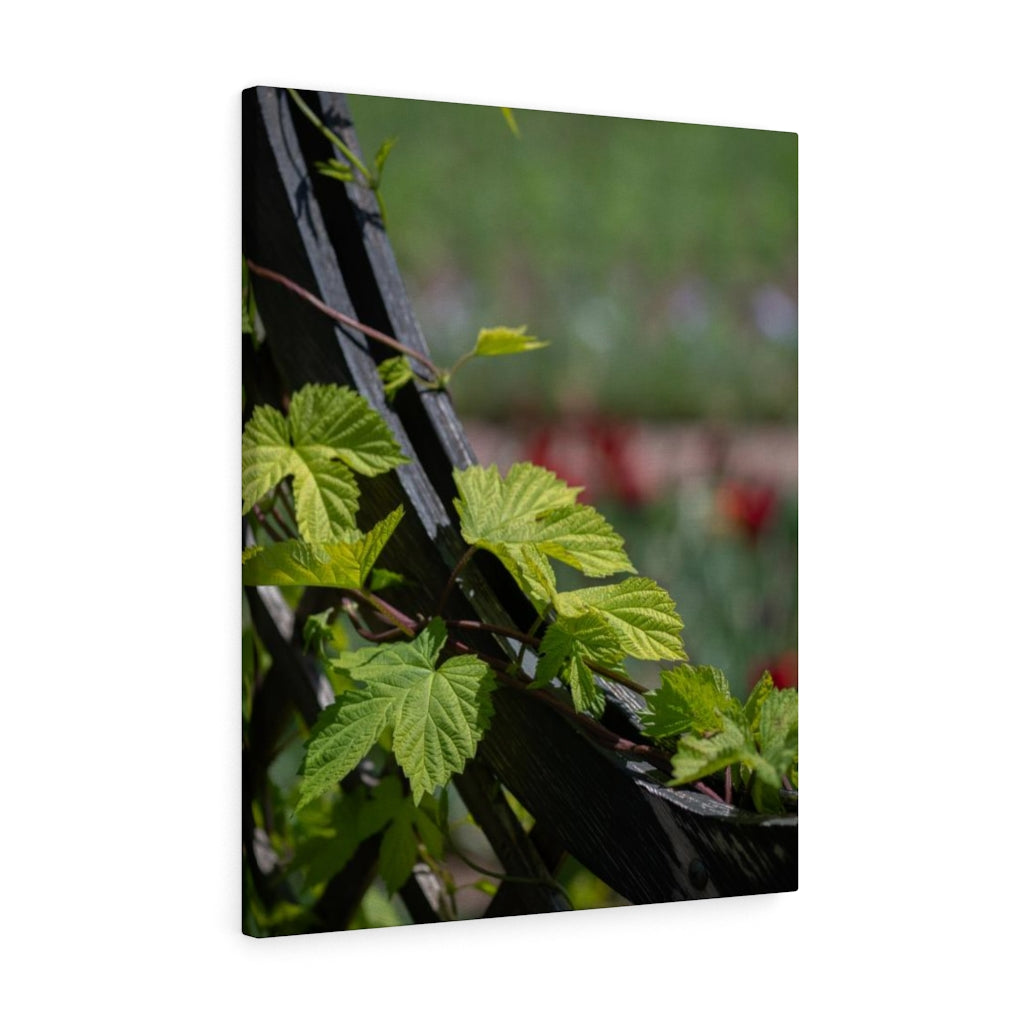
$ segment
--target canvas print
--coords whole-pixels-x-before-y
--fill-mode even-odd
[[[242,387],[242,928],[259,937],[591,909],[796,890],[798,845],[797,532],[797,139],[793,133],[262,87],[243,92]]]

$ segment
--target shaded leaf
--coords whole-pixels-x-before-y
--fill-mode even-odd
[[[413,380],[414,374],[411,364],[407,356],[400,355],[383,360],[377,367],[378,374],[382,382],[385,395],[388,401],[392,400],[397,392],[406,384]]]
[[[603,712],[605,703],[604,693],[596,687],[591,668],[585,663],[589,660],[610,669],[620,668],[624,653],[615,630],[596,612],[588,612],[578,617],[566,619],[560,617],[548,628],[540,645],[540,657],[534,685],[543,685],[558,675],[569,685],[575,708],[599,718]]]
[[[344,539],[328,543],[316,543],[294,540],[272,544],[261,548],[243,560],[243,585],[314,586],[361,589],[381,551],[403,517],[404,511],[400,505],[365,535],[350,530]]]
[[[662,686],[646,695],[647,707],[641,714],[644,730],[652,738],[665,738],[692,731],[698,734],[723,729],[723,714],[739,712],[739,705],[731,695],[727,681],[721,671],[711,666],[694,666],[683,664],[661,673]]]

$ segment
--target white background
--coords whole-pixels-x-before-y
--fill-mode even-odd
[[[2,262],[3,570],[3,986],[14,1020],[278,1020],[284,1016],[433,1020],[472,1019],[791,1020],[1011,1019],[1019,1009],[1020,852],[1015,829],[1020,775],[1020,505],[1021,189],[1019,36],[1006,3],[707,4],[556,5],[525,0],[493,14],[477,3],[180,3],[15,5],[4,13],[0,257]],[[256,942],[239,934],[237,523],[240,90],[257,83],[789,130],[801,134],[801,890],[795,894],[507,921]]]

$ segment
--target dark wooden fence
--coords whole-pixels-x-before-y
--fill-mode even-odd
[[[496,714],[478,754],[454,784],[509,875],[547,880],[566,850],[634,904],[790,890],[797,887],[797,826],[795,817],[771,818],[738,810],[693,791],[668,789],[653,766],[603,747],[575,723],[530,695],[503,687],[495,696]],[[383,417],[414,462],[362,484],[360,525],[366,528],[402,502],[407,514],[381,561],[413,581],[409,611],[428,613],[465,548],[453,509],[452,469],[476,461],[446,393],[406,386],[391,405],[385,402],[375,364],[395,353],[357,331],[340,326],[274,281],[251,281],[268,340],[257,353],[248,347],[243,362],[247,403],[280,405],[282,394],[314,381],[354,386]],[[365,187],[326,178],[313,170],[314,163],[338,154],[281,89],[261,87],[243,93],[243,249],[246,257],[301,284],[331,307],[424,353],[428,351],[405,293],[374,197]],[[271,901],[270,878],[260,871],[249,801],[266,769],[266,727],[282,708],[295,707],[309,724],[332,695],[311,659],[302,654],[301,619],[317,595],[295,614],[268,588],[245,592],[255,628],[274,662],[256,697],[244,757],[243,847],[257,885]],[[464,592],[451,596],[452,615],[528,629],[535,615],[500,563],[482,553],[469,564]],[[331,880],[315,911],[324,930],[345,927],[375,874],[380,837],[365,841],[350,862]],[[504,881],[486,912],[493,916],[568,909],[556,885]],[[621,735],[639,742],[637,695],[617,684],[601,680],[609,702],[604,721]],[[344,97],[329,93],[302,93],[309,106],[356,152],[360,152]],[[414,921],[430,921],[435,915],[413,876],[400,893]],[[515,795],[538,822],[527,835],[497,783]],[[490,636],[468,633],[462,638],[485,654],[507,655]]]

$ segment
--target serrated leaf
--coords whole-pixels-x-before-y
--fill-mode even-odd
[[[260,498],[284,478],[292,476],[298,529],[306,541],[328,541],[339,538],[354,527],[358,503],[358,490],[351,469],[372,477],[407,461],[381,417],[354,390],[333,385],[308,385],[293,394],[287,418],[269,406],[256,407],[242,435],[243,514],[247,513]]]
[[[744,705],[744,712],[753,735],[757,740],[760,730],[760,718],[762,707],[766,698],[774,689],[773,680],[769,672],[765,671],[750,693]]]
[[[504,480],[494,465],[486,469],[476,466],[453,472],[459,496],[454,503],[460,517],[462,535],[467,542],[485,548],[499,557],[533,601],[546,604],[554,595],[554,576],[548,557],[560,560],[594,577],[622,571],[636,572],[623,549],[623,541],[600,514],[589,506],[575,504],[580,488],[570,487],[549,471],[529,463],[513,464]]]
[[[361,589],[381,551],[394,532],[404,513],[403,507],[399,506],[364,535],[351,530],[345,539],[330,543],[317,543],[293,540],[269,545],[243,560],[243,584],[249,586],[265,585],[284,586],[292,585],[334,587],[348,589]]]
[[[415,802],[449,780],[473,755],[493,712],[489,695],[496,682],[488,666],[473,655],[461,655],[436,664],[447,638],[443,623],[435,618],[412,642],[400,642],[343,654],[335,662],[366,688],[345,694],[320,717],[327,720],[310,737],[304,772],[303,802],[324,791],[354,768],[387,726],[392,731],[392,747],[397,761],[410,782]]]
[[[547,347],[550,343],[526,334],[526,324],[516,328],[502,326],[480,329],[473,353],[474,355],[488,357],[509,355]]]
[[[377,367],[378,374],[382,382],[385,395],[388,401],[392,400],[397,392],[406,384],[413,380],[414,373],[408,357],[400,355],[382,361]]]
[[[392,703],[390,697],[365,690],[356,690],[347,692],[321,713],[310,736],[302,769],[303,778],[297,809],[301,808],[332,788],[358,765],[377,740],[388,721]]]
[[[564,619],[560,617],[548,628],[540,645],[540,660],[535,678],[535,684],[545,684],[559,674],[569,686],[576,710],[588,712],[599,719],[604,710],[605,698],[594,682],[593,672],[586,662],[591,661],[612,670],[620,667],[624,654],[616,631],[596,612],[588,612],[575,618]]]
[[[671,596],[653,580],[642,577],[633,577],[612,585],[580,589],[556,595],[554,604],[559,615],[569,617],[592,611],[601,615],[617,633],[625,653],[637,658],[651,660],[680,660],[686,657],[680,636],[683,625]]]
[[[690,783],[731,765],[742,764],[754,771],[764,769],[764,763],[758,752],[744,717],[740,713],[722,715],[720,731],[711,736],[700,736],[693,734],[684,734],[680,738],[676,754],[672,757],[673,775],[672,785]]]
[[[738,703],[731,696],[728,683],[721,671],[711,666],[694,666],[683,664],[661,673],[662,687],[646,694],[647,708],[640,714],[645,733],[654,738],[664,738],[691,731],[699,734],[721,730],[724,716],[731,713],[741,713]]]
[[[793,689],[778,690],[774,688],[766,697],[761,707],[759,745],[762,758],[773,770],[765,775],[765,782],[776,790],[781,784],[781,777],[789,773],[797,757],[798,745],[798,692]]]

